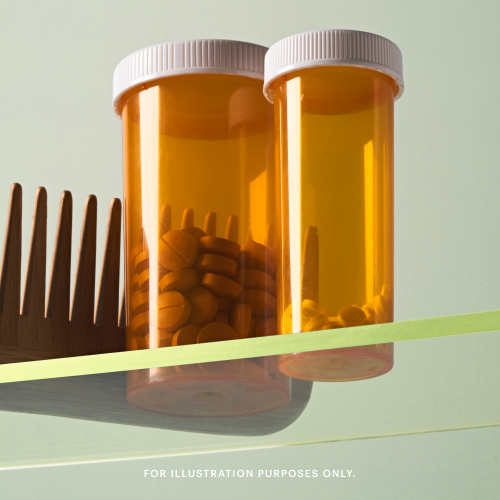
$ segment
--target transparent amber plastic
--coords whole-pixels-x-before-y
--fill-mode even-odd
[[[175,346],[276,334],[275,178],[272,107],[262,95],[262,81],[242,76],[215,74],[193,74],[164,78],[131,90],[120,102],[123,125],[125,243],[127,323],[127,350]],[[143,371],[128,378],[128,398],[131,403],[146,410],[181,416],[226,416],[267,412],[284,405],[290,400],[290,380],[273,365],[240,361]]]
[[[274,83],[275,144],[278,179],[278,257],[277,276],[279,333],[283,334],[393,322],[393,112],[395,85],[391,78],[374,70],[345,66],[327,66],[301,70],[287,75]],[[357,380],[379,376],[393,367],[393,344],[383,344],[327,351],[281,355],[280,370],[287,375],[305,380],[332,381]]]

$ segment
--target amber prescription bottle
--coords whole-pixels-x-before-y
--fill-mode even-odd
[[[276,162],[278,173],[278,263],[277,276],[279,333],[283,334],[393,322],[393,104],[403,91],[402,56],[397,46],[385,38],[369,33],[344,30],[326,30],[305,33],[289,37],[273,45],[266,54],[264,94],[274,105]],[[347,381],[376,377],[389,371],[393,365],[393,343],[284,355],[280,359],[280,371],[295,378],[317,381]]]
[[[267,48],[248,43],[223,40],[192,40],[160,44],[131,54],[118,65],[114,74],[114,109],[123,121],[123,137],[127,350],[175,346],[276,334],[275,178],[272,107],[262,94],[264,57]],[[290,379],[279,372],[277,364],[265,359],[256,359],[142,370],[128,374],[128,399],[130,403],[146,410],[181,416],[219,417],[262,413],[284,406],[290,399]]]

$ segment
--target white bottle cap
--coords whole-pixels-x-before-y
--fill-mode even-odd
[[[352,66],[373,69],[392,77],[396,82],[399,88],[395,99],[399,98],[404,91],[402,60],[402,54],[398,47],[388,39],[371,33],[349,30],[322,30],[298,34],[286,38],[271,46],[265,57],[264,94],[271,103],[274,97],[270,85],[277,79],[285,74],[302,69],[323,66]]]
[[[113,77],[113,108],[116,114],[120,116],[119,109],[119,101],[123,94],[134,87],[156,79],[172,76],[190,74],[208,74],[213,73],[243,76],[263,80],[264,74],[264,58],[267,48],[262,46],[250,43],[237,41],[212,39],[200,39],[165,43],[142,49],[131,54],[122,60],[116,67]]]

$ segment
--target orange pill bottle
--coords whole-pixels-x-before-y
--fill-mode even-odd
[[[393,322],[394,287],[393,203],[394,101],[403,93],[402,58],[399,48],[385,38],[370,33],[342,30],[326,30],[299,34],[282,40],[270,48],[265,59],[265,95],[274,105],[275,142],[278,196],[278,253],[277,276],[279,333],[284,334]],[[365,346],[285,355],[280,357],[280,370],[289,376],[311,381],[349,381],[377,377],[391,370],[393,363],[393,344],[374,344]]]
[[[114,110],[123,122],[124,204],[127,349],[133,350],[237,339],[264,334],[276,334],[275,175],[272,107],[262,93],[265,48],[254,44],[223,40],[192,40],[160,44],[133,53],[120,62],[114,73]],[[145,410],[178,416],[221,417],[256,414],[274,410],[286,404],[290,398],[290,379],[277,370],[277,364],[258,359],[152,369],[129,373],[128,398],[130,403]],[[248,268],[266,275],[256,284],[240,277]],[[265,278],[273,284],[273,290],[267,291]],[[273,319],[275,329],[262,326]],[[242,304],[246,304],[245,315],[238,314]]]

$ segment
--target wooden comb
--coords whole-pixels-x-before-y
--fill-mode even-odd
[[[70,276],[72,220],[72,194],[65,190],[61,196],[52,264],[47,296],[45,301],[47,218],[47,193],[43,187],[37,188],[24,285],[21,296],[22,187],[15,183],[11,189],[3,253],[0,269],[0,364],[36,360],[125,351],[125,314],[123,293],[119,312],[120,245],[121,239],[121,203],[119,199],[112,199],[109,208],[103,259],[96,302],[95,296],[97,200],[93,194],[86,199],[72,297],[70,301]]]

